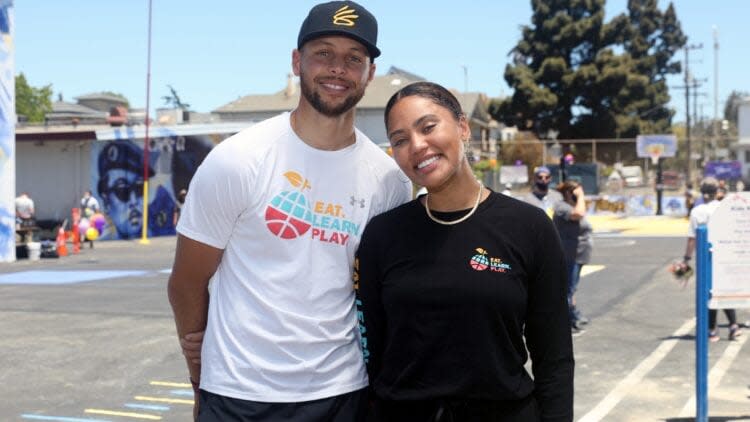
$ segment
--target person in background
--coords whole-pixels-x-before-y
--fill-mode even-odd
[[[186,198],[187,194],[187,189],[181,189],[177,195],[176,200],[173,218],[173,223],[176,228],[177,224],[180,216],[181,210]]]
[[[33,226],[35,223],[35,205],[33,200],[30,196],[28,192],[22,192],[15,200],[15,206],[16,224],[20,227],[24,227]]]
[[[80,202],[81,217],[90,218],[93,214],[98,213],[101,211],[99,203],[97,199],[92,196],[92,192],[90,190],[86,190]]]
[[[685,253],[683,259],[682,266],[686,268],[694,253],[696,244],[696,231],[699,225],[708,224],[712,215],[719,205],[718,195],[719,195],[720,184],[714,177],[705,177],[701,183],[700,190],[703,201],[700,205],[695,206],[690,214],[689,230]],[[736,310],[724,308],[723,310],[729,322],[729,329],[728,340],[735,340],[742,332],[737,322]],[[720,340],[717,324],[718,311],[715,309],[709,309],[709,342],[716,342]],[[682,282],[686,283],[687,279]]]
[[[474,176],[465,153],[465,144],[470,135],[468,120],[455,96],[438,84],[420,82],[405,86],[390,98],[385,111],[386,129],[396,162],[414,184],[426,187],[427,194],[374,218],[364,231],[355,262],[354,281],[358,299],[362,347],[374,395],[374,420],[386,422],[469,421],[473,422],[544,421],[573,421],[573,359],[571,333],[567,318],[565,263],[559,239],[551,220],[538,208],[485,188]],[[532,377],[524,367],[530,356]]]
[[[539,166],[534,171],[534,176],[532,188],[530,192],[522,198],[522,200],[543,209],[547,214],[551,218],[556,203],[562,200],[562,196],[555,189],[548,189],[552,180],[551,176],[551,172],[549,168],[545,166]]]
[[[582,187],[577,181],[569,180],[558,185],[557,190],[562,196],[563,200],[555,204],[553,220],[561,239],[565,255],[569,277],[567,296],[571,328],[575,332],[582,331],[582,326],[588,323],[589,319],[582,315],[577,307],[575,295],[579,284],[582,267],[590,261],[593,248],[592,226],[586,218],[586,211],[585,195]]]
[[[372,217],[409,200],[413,187],[389,156],[354,126],[355,108],[375,73],[377,21],[363,6],[351,1],[335,1],[314,6],[302,24],[292,59],[293,72],[300,77],[301,94],[296,109],[258,123],[220,143],[207,155],[189,185],[188,194],[180,216],[174,265],[168,284],[169,299],[194,390],[195,411],[200,422],[257,421],[362,422],[367,403],[367,377],[361,351],[351,276],[354,254],[365,226]],[[185,346],[188,340],[203,341],[200,351]]]
[[[716,196],[716,200],[721,201],[726,195],[728,191],[728,187],[725,179],[718,179],[718,184]]]
[[[689,218],[690,213],[696,204],[695,194],[693,190],[693,183],[687,182],[685,186],[685,190],[684,194],[685,200],[685,205],[687,213],[687,217]]]

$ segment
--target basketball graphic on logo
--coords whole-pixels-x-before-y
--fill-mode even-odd
[[[487,256],[486,257],[487,252],[482,248],[478,248],[475,250],[479,253],[471,257],[470,265],[474,270],[478,271],[482,271],[488,268],[489,264],[489,260]]]
[[[292,239],[300,236],[306,233],[310,228],[313,220],[308,201],[300,191],[284,191],[274,197],[266,209],[265,218],[267,226],[272,233],[277,236],[284,239]],[[308,181],[298,174],[294,172],[288,172],[283,175],[290,181],[293,186],[301,188],[301,191],[310,187]]]
[[[286,239],[296,238],[307,232],[311,226],[312,216],[308,203],[304,195],[299,192],[284,192],[275,196],[267,207],[265,215],[266,224],[270,231],[277,236]]]

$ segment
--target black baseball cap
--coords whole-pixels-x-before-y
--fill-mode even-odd
[[[339,35],[348,37],[362,43],[367,49],[371,59],[378,57],[382,52],[376,47],[377,37],[377,22],[374,16],[362,6],[352,1],[333,1],[326,3],[318,4],[312,8],[302,24],[298,37],[297,48],[301,49],[304,43],[318,37],[333,35]]]
[[[98,164],[99,176],[103,177],[108,170],[113,169],[121,169],[133,172],[139,174],[143,174],[143,150],[139,147],[129,141],[112,141],[102,150],[98,158]],[[152,177],[155,173],[149,162],[148,171],[148,177]]]

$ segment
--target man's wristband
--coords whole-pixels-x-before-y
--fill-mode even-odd
[[[199,389],[199,382],[194,381],[192,378],[189,378],[193,391],[197,393]]]
[[[691,256],[686,255],[684,256],[683,257],[683,261],[687,262],[691,260]]]

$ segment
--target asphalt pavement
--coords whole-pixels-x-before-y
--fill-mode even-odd
[[[189,421],[192,397],[166,294],[166,283],[174,252],[174,237],[152,238],[148,246],[135,241],[96,242],[94,249],[83,248],[80,254],[61,258],[0,264],[0,332],[4,333],[0,353],[0,421],[40,420],[70,422],[155,420]],[[576,376],[575,419],[581,421],[694,421],[695,393],[694,283],[682,290],[665,269],[671,260],[683,254],[687,221],[683,218],[649,217],[623,218],[607,215],[591,218],[596,232],[593,262],[585,268],[578,295],[579,306],[592,320],[583,333],[574,337]],[[709,346],[709,412],[712,421],[750,421],[750,346],[746,345],[750,330],[737,341],[728,341],[725,316],[719,315],[722,340]],[[750,316],[748,310],[739,310],[741,321]]]

